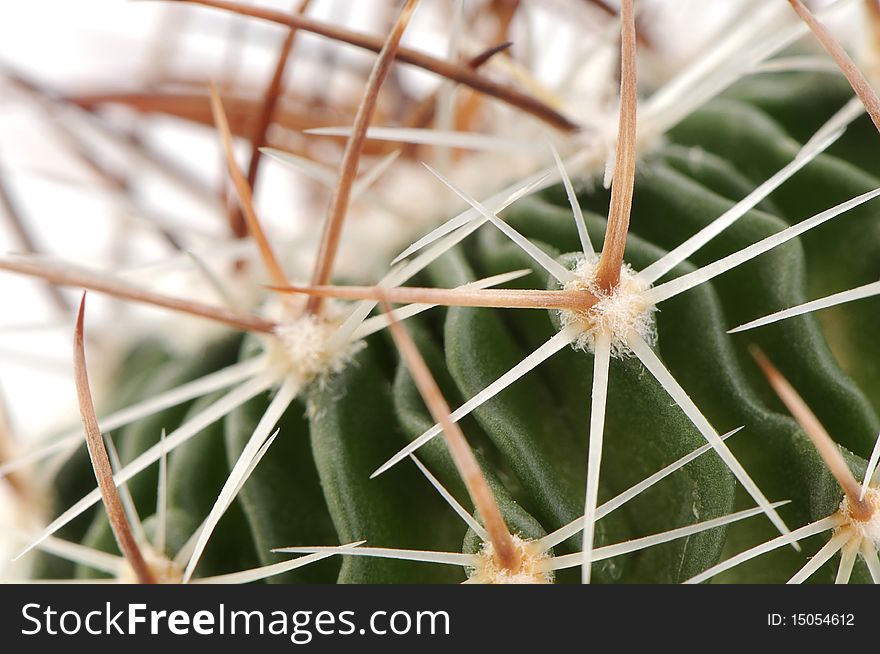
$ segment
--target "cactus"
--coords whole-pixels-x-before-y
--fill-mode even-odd
[[[1,269],[198,316],[216,326],[183,352],[168,339],[140,335],[124,345],[96,414],[88,380],[85,299],[75,328],[75,377],[83,426],[0,464],[17,488],[32,485],[46,523],[21,532],[34,578],[155,582],[386,583],[521,583],[880,582],[880,485],[875,473],[880,455],[880,348],[874,335],[880,309],[877,271],[880,170],[872,153],[880,126],[880,103],[870,85],[871,52],[857,66],[811,11],[795,0],[791,34],[812,33],[841,71],[777,70],[739,77],[789,37],[770,37],[713,70],[689,69],[637,106],[637,42],[645,40],[631,0],[620,2],[620,109],[596,130],[573,134],[574,122],[542,100],[480,73],[498,49],[460,65],[415,55],[400,44],[418,2],[406,1],[386,39],[360,38],[307,18],[305,12],[286,14],[215,0],[197,3],[287,25],[287,37],[257,125],[249,174],[238,168],[230,103],[212,84],[209,102],[238,204],[228,212],[234,233],[251,237],[259,258],[236,254],[216,287],[247,286],[249,309],[175,298],[57,262],[4,256]],[[394,231],[378,251],[339,272],[337,259],[358,257],[339,250],[357,197],[380,193],[357,173],[383,82],[397,57],[512,105],[563,132],[563,139],[528,141],[531,169],[523,174],[514,158],[481,201],[459,186],[467,159],[447,150],[441,172],[428,166],[436,198],[458,197],[469,209],[415,233],[411,246]],[[255,208],[253,189],[261,153],[303,168],[303,158],[265,146],[288,55],[299,31],[319,32],[378,52],[347,139],[309,283],[296,283],[283,244],[268,236]],[[614,155],[609,191],[599,177],[608,152]],[[735,29],[715,52],[739,43]],[[431,137],[455,146],[456,133]],[[387,253],[403,249],[398,260],[387,266]]]

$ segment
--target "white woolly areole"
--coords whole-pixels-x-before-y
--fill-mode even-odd
[[[652,346],[656,340],[656,326],[653,315],[657,308],[646,299],[645,292],[651,286],[640,279],[628,264],[622,265],[619,285],[611,293],[607,293],[594,282],[598,258],[581,258],[573,272],[575,277],[563,286],[564,290],[570,291],[575,290],[590,291],[599,301],[586,311],[563,310],[559,311],[560,320],[563,327],[576,326],[581,333],[572,345],[578,349],[594,353],[596,336],[603,331],[611,335],[612,355],[616,357],[632,356],[632,352],[627,344],[627,335],[633,330]]]
[[[266,318],[274,320],[278,323],[273,332],[274,338],[267,339],[265,349],[269,359],[269,365],[275,367],[281,376],[287,377],[292,376],[304,385],[315,379],[322,379],[331,374],[341,371],[354,355],[366,345],[363,341],[343,341],[337,344],[332,342],[332,338],[347,315],[337,302],[325,302],[322,316],[315,316],[305,313],[306,296],[290,297],[285,296],[266,306],[263,312]]]
[[[862,538],[866,538],[873,542],[876,546],[880,547],[880,489],[874,488],[869,488],[865,493],[864,501],[872,508],[871,516],[866,520],[859,520],[852,516],[849,498],[845,496],[840,505],[839,514],[844,518],[845,522],[839,529],[849,528],[855,530]]]
[[[160,584],[180,584],[183,580],[183,569],[163,555],[157,552],[149,546],[145,546],[140,549],[145,562],[155,578],[156,582]],[[126,561],[119,575],[119,580],[122,583],[133,584],[139,583],[139,581],[127,561]]]
[[[549,584],[553,582],[553,572],[546,567],[550,557],[546,550],[540,546],[537,541],[527,541],[513,534],[513,542],[520,556],[521,563],[519,568],[516,572],[512,572],[498,565],[492,544],[486,542],[477,556],[477,563],[468,572],[469,580],[474,583],[485,584]]]
[[[271,341],[267,349],[271,361],[286,375],[291,375],[306,383],[318,378],[341,371],[356,353],[366,345],[363,341],[349,341],[335,347],[330,347],[330,340],[340,325],[335,322],[309,315],[278,324],[273,333],[276,338]]]

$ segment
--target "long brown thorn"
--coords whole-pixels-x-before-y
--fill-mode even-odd
[[[536,117],[554,127],[564,131],[576,131],[581,127],[570,120],[545,103],[514,88],[494,81],[475,72],[465,65],[446,61],[409,48],[399,48],[397,55],[398,61],[415,66],[470,87],[480,92],[498,99]],[[302,16],[291,16],[284,13],[223,0],[174,0],[180,2],[189,2],[294,27],[358,47],[376,52],[381,51],[383,39],[349,30]]]
[[[230,128],[219,96],[216,87],[212,82],[210,86],[212,110],[223,148],[230,177],[236,192],[240,207],[243,212],[247,230],[257,245],[263,262],[270,277],[274,283],[282,285],[288,283],[286,275],[269,242],[254,208],[252,189],[237,163]]]
[[[810,11],[800,0],[789,0],[793,9],[809,27],[825,50],[831,55],[861,101],[875,126],[880,132],[880,98],[857,66],[839,43],[829,31]]]
[[[619,283],[630,220],[635,173],[636,151],[637,93],[636,47],[633,0],[621,0],[621,78],[620,107],[615,167],[605,239],[596,273],[596,283],[607,292],[613,291]]]
[[[414,303],[447,306],[542,309],[562,309],[581,312],[589,310],[596,302],[596,298],[586,291],[521,290],[517,289],[482,289],[476,290],[409,287],[386,288],[382,287],[330,286],[304,287],[300,286],[271,287],[270,289],[282,293],[292,293],[352,300],[386,300],[393,303],[408,304]]]
[[[838,447],[810,408],[789,382],[758,347],[752,345],[750,352],[765,375],[776,393],[811,440],[821,456],[849,499],[852,514],[857,519],[863,520],[871,516],[872,510],[868,503],[860,499],[861,485],[855,478],[842,456]]]
[[[384,44],[374,64],[367,82],[362,100],[355,116],[352,133],[347,142],[343,154],[337,185],[331,198],[312,277],[312,286],[326,285],[331,277],[344,223],[349,205],[352,187],[356,177],[362,149],[366,139],[366,135],[378,98],[380,88],[394,62],[403,34],[420,0],[407,0]],[[323,297],[311,296],[305,310],[310,314],[319,314],[323,303]]]
[[[123,507],[119,492],[113,478],[113,473],[103,438],[100,431],[90,389],[85,359],[83,336],[83,322],[86,296],[84,292],[77,317],[74,339],[74,371],[79,407],[89,453],[110,525],[120,549],[128,562],[138,581],[143,584],[156,584],[155,576],[147,564],[135,539]]]
[[[38,263],[6,257],[0,257],[0,269],[28,276],[46,280],[56,285],[83,288],[127,300],[160,307],[187,314],[212,320],[245,331],[272,333],[276,324],[250,314],[237,312],[192,301],[168,296],[112,280],[84,271],[73,270],[42,263]]]
[[[384,307],[390,321],[390,330],[396,345],[411,374],[430,413],[442,428],[447,446],[477,511],[481,517],[498,563],[504,569],[513,572],[519,571],[521,559],[493,494],[468,442],[459,425],[450,418],[451,410],[412,338],[403,326],[395,319],[388,303],[384,302]]]

